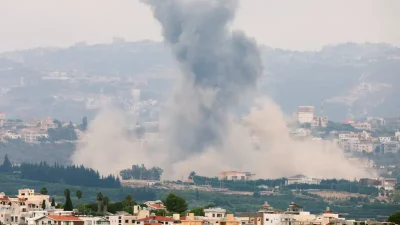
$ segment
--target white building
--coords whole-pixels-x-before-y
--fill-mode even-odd
[[[391,137],[379,137],[379,141],[382,143],[386,143],[391,141]]]
[[[94,216],[96,217],[90,216],[82,216],[78,217],[80,220],[84,221],[83,225],[110,225],[110,221],[104,217],[100,217]]]
[[[247,180],[251,180],[253,177],[255,175],[249,172],[230,171],[226,171],[219,174],[219,179],[222,180],[234,180],[232,181],[240,180],[244,181]]]
[[[295,176],[287,178],[286,183],[286,185],[299,184],[306,184],[315,185],[319,185],[321,181],[321,179],[315,178],[311,178],[301,174]]]
[[[309,123],[313,123],[314,119],[314,106],[299,106],[296,115],[296,119],[300,124]]]

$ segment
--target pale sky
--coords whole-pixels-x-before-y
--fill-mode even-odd
[[[315,50],[325,45],[346,42],[385,42],[400,46],[400,0],[240,0],[240,7],[233,27],[244,30],[249,36],[254,37],[260,43],[273,47],[298,50]],[[159,24],[153,19],[149,8],[136,0],[0,0],[0,52],[18,49],[23,49],[42,46],[68,46],[77,42],[86,41],[90,43],[110,42],[113,37],[122,37],[129,41],[134,41],[147,39],[154,40],[162,40]]]

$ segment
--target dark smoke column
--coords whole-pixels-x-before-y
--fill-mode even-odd
[[[237,6],[237,0],[142,0],[152,8],[155,17],[161,24],[165,41],[170,46],[175,57],[180,65],[183,76],[181,85],[173,100],[175,104],[168,118],[167,140],[170,142],[171,160],[175,162],[186,159],[190,155],[202,152],[209,147],[218,148],[226,136],[228,125],[228,118],[232,110],[237,106],[241,96],[256,87],[256,82],[262,71],[260,56],[255,41],[246,37],[244,33],[230,30],[229,26],[234,17]]]

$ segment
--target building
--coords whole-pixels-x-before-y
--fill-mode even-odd
[[[43,224],[50,225],[84,225],[84,221],[80,219],[77,217],[70,215],[48,215],[37,219],[35,219],[35,225],[45,225]]]
[[[389,191],[394,190],[397,183],[397,179],[393,178],[387,178],[381,177],[376,179],[364,178],[360,179],[359,182],[362,185],[367,186],[371,186],[375,187],[379,189],[383,188],[385,190]]]
[[[321,179],[315,178],[311,178],[301,174],[295,176],[287,178],[286,183],[285,185],[300,184],[308,184],[313,185],[311,184],[319,185],[321,181]]]
[[[161,216],[148,216],[150,217],[143,218],[138,220],[138,222],[143,222],[144,225],[159,224],[169,225],[173,225],[174,223],[174,219],[169,217]]]
[[[55,120],[50,117],[47,118],[43,119],[40,122],[40,128],[43,130],[51,129],[55,129],[58,128],[58,124],[53,122]]]
[[[363,152],[370,153],[374,151],[374,147],[373,143],[369,142],[360,142],[358,145],[358,149],[357,151],[359,152]]]
[[[328,117],[326,116],[314,116],[313,120],[311,124],[312,127],[327,127],[328,121]]]
[[[45,202],[46,206],[50,206],[51,204],[49,195],[44,195],[37,193],[32,189],[22,189],[18,190],[18,198],[24,200],[29,209],[41,209],[42,207],[43,199]]]
[[[400,143],[397,141],[390,141],[388,142],[384,142],[383,145],[383,151],[385,154],[390,153],[394,153],[394,154],[400,151]]]
[[[391,137],[379,137],[379,142],[382,143],[386,143],[391,141]]]
[[[206,218],[211,219],[215,219],[224,218],[226,214],[226,210],[222,208],[211,208],[207,209],[204,209],[204,213]]]
[[[252,180],[254,174],[253,174],[249,172],[230,171],[226,171],[219,174],[219,179],[222,180],[227,180],[238,181],[242,180],[243,181],[248,180]]]
[[[309,123],[313,123],[314,117],[314,106],[299,106],[296,115],[296,122],[297,120],[300,124]]]
[[[368,131],[372,130],[372,125],[370,123],[366,122],[357,122],[350,124],[355,128],[359,130]]]
[[[104,217],[82,216],[83,217],[79,216],[81,217],[77,217],[84,222],[83,225],[110,225],[110,221]]]
[[[158,201],[148,201],[144,203],[148,208],[150,210],[163,210],[165,211],[166,209],[161,200],[156,200]]]
[[[47,133],[41,131],[40,129],[36,128],[23,128],[25,129],[21,129],[20,134],[21,138],[24,142],[31,143],[36,143],[48,138],[49,137]]]

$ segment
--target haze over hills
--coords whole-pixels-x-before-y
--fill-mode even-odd
[[[127,99],[131,98],[131,88],[142,89],[142,99],[164,100],[166,94],[173,88],[175,75],[179,72],[168,48],[161,43],[148,41],[138,42],[126,42],[118,40],[111,44],[87,45],[83,43],[65,49],[49,48],[42,48],[2,53],[0,57],[0,107],[12,118],[25,118],[51,116],[55,118],[76,120],[85,115],[91,116],[96,110],[87,106],[89,99],[96,98],[100,95]],[[287,114],[291,114],[298,105],[313,105],[318,109],[323,103],[323,114],[327,115],[333,120],[341,120],[351,115],[358,117],[369,115],[388,117],[396,117],[400,106],[400,49],[386,44],[358,44],[348,43],[334,46],[328,46],[317,52],[299,52],[262,47],[262,55],[266,72],[260,84],[262,93],[271,96]]]

